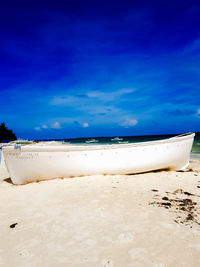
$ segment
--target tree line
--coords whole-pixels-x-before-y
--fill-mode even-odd
[[[0,124],[0,142],[11,141],[13,141],[17,139],[15,134],[14,134],[12,130],[11,130],[6,127],[4,122]]]

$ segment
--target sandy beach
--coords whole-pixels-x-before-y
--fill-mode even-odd
[[[184,172],[168,171],[151,172],[143,174],[131,175],[103,175],[50,180],[19,186],[13,185],[7,177],[6,172],[3,165],[0,170],[0,234],[1,238],[0,245],[0,265],[7,266],[53,266],[100,266],[104,267],[119,266],[155,266],[160,267],[169,266],[200,266],[200,160],[192,159],[188,170]]]

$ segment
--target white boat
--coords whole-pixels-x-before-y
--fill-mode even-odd
[[[91,139],[84,142],[89,143],[97,143],[99,141],[95,139]]]
[[[124,138],[116,137],[114,138],[112,138],[111,141],[122,141],[123,139]]]
[[[129,174],[138,173],[167,168],[175,170],[180,170],[184,169],[188,166],[190,154],[195,134],[191,133],[162,140],[138,143],[103,145],[63,145],[50,145],[42,146],[37,144],[20,146],[7,146],[2,149],[6,165],[12,181],[15,184],[24,184],[29,182],[57,178],[102,174]]]

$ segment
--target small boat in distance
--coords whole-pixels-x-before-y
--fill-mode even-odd
[[[189,158],[195,134],[193,133],[186,134],[162,140],[138,143],[103,145],[105,144],[81,145],[69,145],[65,144],[57,145],[45,145],[35,144],[19,146],[7,146],[2,148],[4,159],[11,179],[14,184],[25,184],[29,182],[58,178],[92,175],[103,174],[129,174],[145,172],[155,170],[164,169],[181,170],[186,168],[189,164]]]
[[[123,139],[124,138],[116,137],[114,138],[112,138],[111,141],[122,141]]]
[[[89,143],[97,143],[99,141],[95,139],[90,139],[84,142]]]
[[[30,144],[34,143],[34,141],[26,140],[20,140],[22,139],[18,140],[12,141],[9,143],[18,144],[16,145],[21,144],[19,145],[26,144]]]

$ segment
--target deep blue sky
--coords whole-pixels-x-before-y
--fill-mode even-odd
[[[137,135],[173,133],[181,133],[189,131],[200,131],[200,1],[177,0],[119,1],[107,0],[47,1],[12,1],[6,0],[0,2],[0,122],[5,122],[8,127],[13,129],[18,138],[60,138],[92,136]]]

